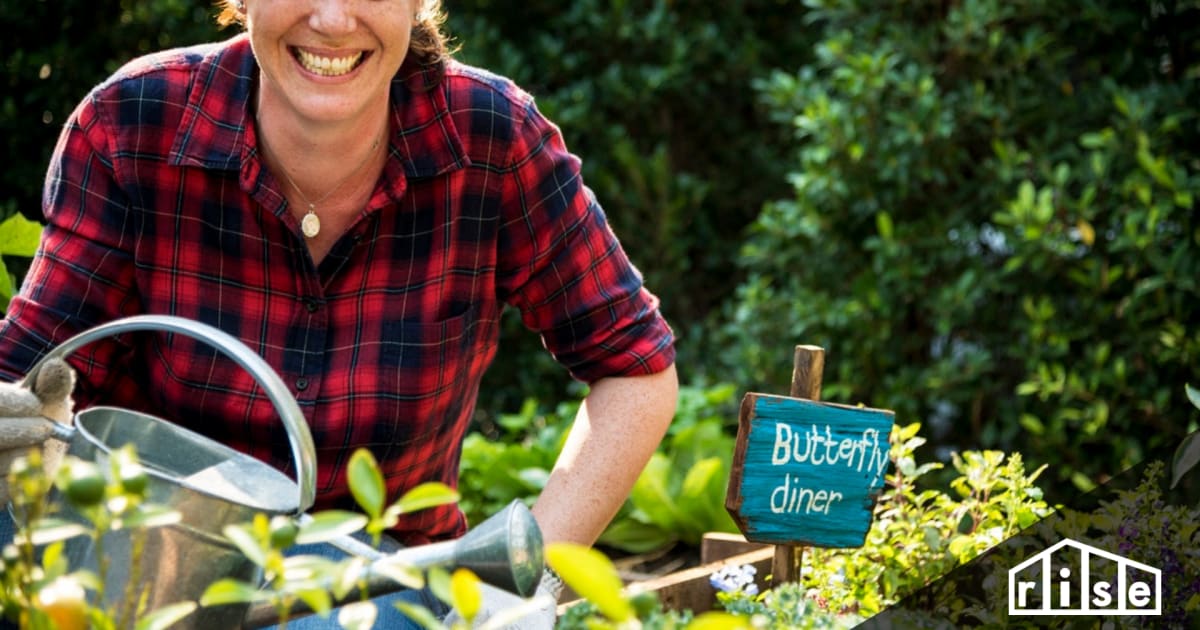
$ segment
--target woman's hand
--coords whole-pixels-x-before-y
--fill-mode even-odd
[[[7,481],[8,472],[14,459],[26,454],[30,448],[43,444],[52,435],[55,422],[69,424],[72,404],[71,395],[75,381],[75,373],[65,362],[59,359],[45,361],[36,374],[31,374],[18,383],[0,383],[0,505],[6,504],[10,499]],[[47,471],[52,473],[60,461],[66,445],[52,442],[45,450],[43,458]]]

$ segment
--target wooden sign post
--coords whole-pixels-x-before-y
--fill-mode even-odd
[[[895,419],[892,411],[819,402],[825,350],[814,346],[796,346],[790,398],[749,392],[743,399],[739,415],[739,428],[725,506],[748,541],[777,544],[772,571],[774,584],[798,580],[802,546],[835,547],[862,547],[889,462],[889,436]]]

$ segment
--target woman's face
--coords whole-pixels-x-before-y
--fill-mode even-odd
[[[416,0],[245,0],[246,24],[254,52],[262,72],[260,104],[273,114],[286,112],[310,123],[349,121],[388,100],[389,83],[406,57],[416,10]]]

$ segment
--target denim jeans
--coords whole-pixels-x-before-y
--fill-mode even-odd
[[[426,588],[421,590],[401,590],[394,593],[379,596],[370,600],[376,605],[377,617],[373,628],[381,630],[420,630],[422,626],[405,615],[393,606],[397,601],[423,606],[439,619],[444,617],[449,611],[449,607],[439,600]],[[337,619],[338,609],[334,609],[327,617],[312,615],[289,620],[286,627],[290,630],[323,630],[340,628]],[[287,551],[285,555],[316,555],[336,560],[346,558],[347,554],[329,544],[297,545]],[[15,525],[7,506],[0,506],[0,548],[12,541],[15,534]],[[381,547],[384,552],[399,548],[398,544],[388,539]],[[0,620],[0,630],[16,630],[16,626]],[[271,629],[276,626],[264,626]]]
[[[419,590],[402,590],[394,593],[378,596],[369,600],[376,605],[377,615],[373,628],[377,630],[419,630],[424,627],[412,620],[393,605],[398,602],[405,602],[425,607],[436,617],[440,619],[448,615],[449,607],[432,595],[428,588]],[[337,622],[338,609],[333,609],[327,617],[311,615],[287,621],[288,630],[333,630],[341,627]],[[336,560],[348,557],[346,553],[329,544],[316,544],[314,545],[298,545],[288,549],[285,555],[315,555]],[[386,538],[381,550],[385,552],[399,549],[399,544]]]

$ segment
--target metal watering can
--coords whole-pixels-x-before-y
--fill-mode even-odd
[[[88,343],[107,336],[136,331],[162,331],[180,334],[211,344],[251,374],[274,405],[285,425],[296,466],[296,481],[263,462],[175,424],[150,415],[113,407],[93,407],[74,415],[74,428],[56,424],[54,437],[69,443],[67,454],[104,466],[113,450],[132,443],[149,478],[145,499],[181,513],[178,524],[148,530],[140,568],[130,565],[131,540],[127,530],[106,532],[102,545],[109,564],[104,578],[110,603],[121,597],[129,581],[140,576],[147,593],[147,611],[182,601],[196,601],[210,584],[222,578],[236,578],[249,583],[261,583],[263,572],[222,535],[224,526],[249,522],[256,513],[302,517],[314,503],[316,456],[311,434],[300,409],[283,382],[265,361],[233,336],[205,324],[173,316],[143,315],[118,320],[78,333],[47,354],[30,372],[34,374],[49,357],[63,358]],[[525,505],[515,502],[458,540],[405,549],[389,557],[348,536],[332,543],[341,549],[377,561],[401,561],[412,567],[463,566],[473,570],[485,581],[528,598],[534,591],[544,568],[540,530]],[[242,627],[244,621],[271,618],[243,605],[225,605],[198,609],[173,627],[202,629]],[[68,539],[64,549],[71,567],[98,569],[97,551],[89,537]],[[371,576],[369,589],[374,596],[404,588],[379,576]],[[63,518],[83,518],[66,505]]]

